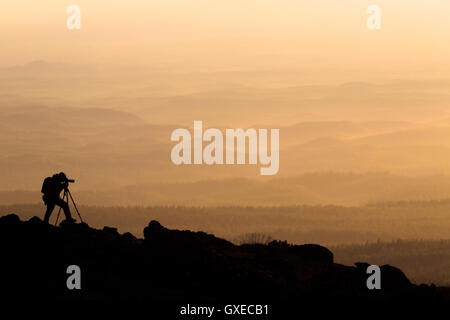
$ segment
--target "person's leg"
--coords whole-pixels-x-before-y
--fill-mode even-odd
[[[51,201],[47,201],[46,203],[47,207],[46,212],[44,217],[44,221],[45,223],[49,223],[49,219],[51,214],[54,209],[55,205],[56,204]]]
[[[67,202],[60,198],[58,198],[55,203],[63,209],[66,219],[67,220],[73,220],[71,216],[70,210]]]

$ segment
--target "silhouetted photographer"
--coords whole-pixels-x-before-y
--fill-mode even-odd
[[[68,179],[64,172],[61,172],[52,176],[44,179],[41,191],[43,194],[42,198],[47,208],[44,219],[44,222],[49,223],[49,219],[56,205],[63,209],[67,222],[75,222],[71,215],[68,202],[68,196],[70,195],[72,202],[73,200],[68,189],[69,183],[75,182],[74,180]],[[64,194],[63,198],[60,198],[60,194],[64,189]],[[59,217],[59,212],[58,213],[58,219]]]

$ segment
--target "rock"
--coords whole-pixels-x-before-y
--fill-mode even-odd
[[[127,233],[124,233],[121,237],[122,240],[127,241],[135,241],[138,239],[135,237],[129,232],[125,232]]]
[[[0,223],[4,226],[12,224],[16,224],[20,223],[20,218],[15,214],[11,214],[4,216],[0,217]]]
[[[399,291],[408,290],[412,288],[412,284],[403,272],[399,269],[389,265],[380,265],[381,277],[382,289],[386,291]],[[362,278],[367,278],[367,268],[371,265],[367,263],[357,262],[356,261],[355,265],[359,273]]]
[[[157,221],[153,220],[151,221],[150,221],[148,226],[144,228],[144,237],[145,239],[149,238],[151,234],[157,233],[160,232],[164,232],[166,229]]]
[[[76,300],[80,297],[94,297],[97,302],[118,301],[122,299],[144,301],[171,301],[188,297],[192,301],[207,300],[211,302],[224,301],[231,298],[242,301],[251,296],[255,301],[267,301],[288,299],[296,302],[314,298],[321,302],[338,297],[350,301],[363,298],[376,299],[380,297],[418,299],[441,299],[437,292],[447,292],[442,290],[434,290],[427,286],[413,286],[401,270],[388,265],[381,266],[383,290],[369,295],[366,285],[368,263],[356,263],[355,267],[334,264],[332,252],[326,248],[315,244],[291,245],[286,242],[275,241],[265,245],[248,245],[238,246],[207,233],[167,229],[156,221],[151,221],[144,230],[145,240],[137,239],[130,233],[120,234],[116,228],[106,226],[101,230],[92,228],[85,223],[61,223],[60,227],[44,224],[37,216],[23,222],[15,215],[0,217],[0,247],[2,254],[0,274],[7,275],[0,287],[0,293],[26,300],[41,301],[65,301]],[[82,295],[78,296],[65,288],[66,268],[73,263],[81,267],[84,278]]]
[[[388,265],[381,265],[380,268],[382,276],[382,289],[392,291],[404,290],[408,290],[412,288],[412,284],[403,272],[399,269],[395,267]]]
[[[189,249],[197,249],[202,250],[206,248],[223,247],[228,247],[233,246],[229,241],[224,240],[203,232],[195,232],[184,230],[183,231],[177,230],[170,230],[164,227],[157,221],[152,220],[147,227],[144,228],[144,237],[147,244],[158,244],[162,246]]]
[[[293,245],[292,249],[297,255],[304,259],[317,261],[326,264],[332,264],[334,257],[332,252],[328,249],[322,246],[314,244],[307,244],[294,246]]]
[[[103,231],[104,234],[110,239],[114,239],[120,236],[120,234],[118,232],[117,228],[115,228],[104,226]]]
[[[34,224],[41,224],[45,223],[39,218],[40,217],[34,216],[28,220],[29,223]]]

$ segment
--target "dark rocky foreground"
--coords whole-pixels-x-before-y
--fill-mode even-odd
[[[144,230],[144,239],[138,239],[129,233],[119,234],[115,228],[94,229],[83,223],[56,227],[45,224],[37,217],[22,222],[15,214],[0,217],[1,287],[2,296],[11,299],[38,301],[114,302],[175,303],[209,303],[214,304],[251,303],[288,303],[292,306],[327,301],[344,301],[354,303],[393,303],[405,301],[412,302],[431,302],[448,303],[448,289],[431,286],[412,284],[400,269],[387,265],[381,267],[382,290],[368,290],[366,285],[368,264],[356,263],[354,267],[333,263],[333,253],[320,245],[289,245],[284,242],[273,242],[268,245],[249,245],[237,246],[227,241],[202,232],[169,230],[152,220]],[[69,265],[78,265],[81,269],[81,290],[68,290],[66,286],[67,275],[66,270]]]

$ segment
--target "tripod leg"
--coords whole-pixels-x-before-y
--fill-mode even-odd
[[[56,221],[55,220],[55,225],[56,227],[59,219],[59,218],[61,210],[61,207],[59,207],[59,208]]]
[[[82,218],[78,210],[75,202],[71,194],[70,190],[68,190],[68,195],[69,195],[72,202],[77,213],[79,217],[81,222],[83,222]]]
[[[59,207],[59,208],[56,221],[55,224],[56,227],[59,219],[59,218],[61,210],[61,207]],[[63,201],[66,197],[66,199],[68,202],[67,191],[65,191],[63,197]]]

